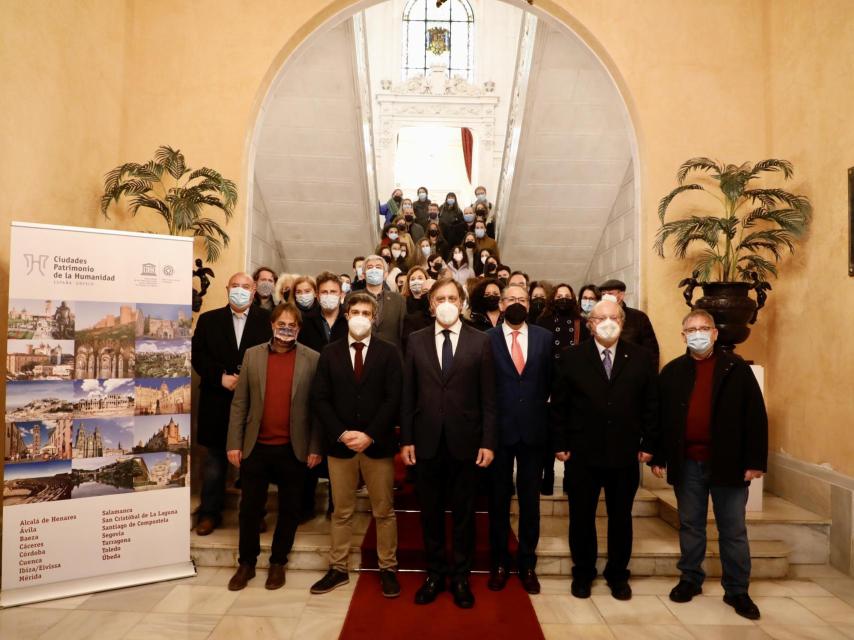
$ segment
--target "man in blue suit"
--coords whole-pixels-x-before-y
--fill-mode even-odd
[[[492,469],[490,509],[490,541],[492,565],[488,587],[495,591],[503,589],[507,581],[510,562],[508,543],[510,528],[510,506],[513,489],[514,459],[517,466],[516,484],[519,506],[519,541],[517,561],[519,576],[526,591],[532,594],[540,593],[540,585],[535,572],[540,520],[539,495],[544,455],[550,443],[550,425],[548,403],[552,377],[551,332],[544,328],[527,324],[529,300],[526,288],[510,284],[502,293],[500,304],[504,322],[488,331],[495,363],[498,444]]]

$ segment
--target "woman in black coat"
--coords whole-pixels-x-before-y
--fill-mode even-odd
[[[501,290],[497,280],[493,278],[482,278],[476,282],[470,294],[470,314],[466,322],[473,327],[484,332],[500,324],[503,320],[499,307]]]
[[[449,192],[446,196],[445,202],[440,206],[439,215],[439,221],[441,228],[442,234],[450,246],[455,246],[462,243],[465,232],[465,223],[463,213],[460,207],[455,193]]]
[[[537,321],[537,325],[547,329],[553,333],[553,355],[556,360],[560,360],[562,355],[565,351],[578,345],[582,338],[582,325],[584,321],[581,317],[578,309],[574,292],[571,286],[565,283],[561,283],[555,286],[547,302],[545,310]]]
[[[429,306],[429,293],[426,288],[426,282],[430,279],[426,269],[416,265],[407,272],[402,292],[406,302],[406,312],[403,323],[402,343],[405,353],[408,337],[413,332],[431,325],[434,321]]]

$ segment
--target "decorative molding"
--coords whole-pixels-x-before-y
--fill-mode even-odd
[[[478,85],[469,82],[461,76],[448,77],[447,68],[441,65],[431,67],[430,74],[416,76],[394,84],[391,80],[385,79],[380,81],[382,91],[396,95],[462,96],[471,96],[476,97],[494,94],[495,82],[490,80]]]

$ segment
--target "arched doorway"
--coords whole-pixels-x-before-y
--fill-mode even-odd
[[[638,300],[640,281],[639,163],[635,129],[615,68],[590,35],[570,17],[513,1],[473,0],[475,47],[485,44],[477,23],[496,11],[518,12],[518,33],[508,76],[502,83],[476,69],[496,52],[474,49],[475,82],[461,84],[461,94],[446,93],[429,102],[400,72],[403,10],[412,0],[367,0],[338,3],[339,11],[289,50],[270,75],[250,142],[246,182],[251,204],[248,219],[247,267],[268,264],[278,270],[313,274],[325,269],[348,273],[352,257],[372,250],[378,238],[376,208],[392,191],[394,156],[399,130],[418,123],[445,124],[443,105],[456,101],[450,126],[468,126],[477,132],[475,183],[485,183],[495,203],[503,261],[539,277],[579,285],[616,276],[628,283],[630,305]],[[371,49],[371,25],[384,18],[391,61],[378,71]]]

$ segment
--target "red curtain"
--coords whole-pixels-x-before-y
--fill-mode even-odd
[[[472,179],[472,162],[473,140],[473,136],[469,128],[461,128],[462,138],[462,145],[463,155],[467,174],[470,184]]]

